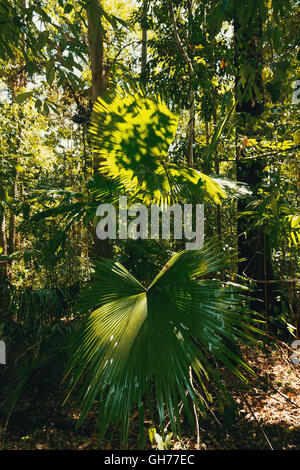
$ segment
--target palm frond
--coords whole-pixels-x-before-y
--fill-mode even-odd
[[[128,191],[146,202],[158,203],[160,204],[187,200],[192,195],[198,197],[198,203],[208,201],[219,202],[226,197],[226,193],[218,183],[208,176],[194,169],[170,163],[168,159],[168,150],[175,137],[178,123],[178,117],[168,109],[162,98],[150,99],[141,92],[135,91],[131,93],[119,90],[113,99],[108,96],[97,100],[94,106],[91,122],[90,130],[95,153],[100,156],[102,171],[109,176],[121,178]]]
[[[147,289],[122,266],[111,261],[105,261],[97,265],[98,282],[85,295],[85,308],[95,309],[75,338],[73,359],[70,368],[73,389],[80,381],[81,389],[78,400],[83,402],[80,424],[96,399],[100,401],[99,417],[100,435],[104,435],[110,423],[121,423],[122,440],[126,442],[130,413],[136,406],[142,415],[146,404],[155,416],[157,412],[162,429],[166,409],[174,432],[178,433],[180,428],[178,403],[182,401],[186,415],[192,420],[191,402],[203,408],[203,404],[190,383],[190,367],[197,377],[199,388],[203,397],[210,398],[205,387],[209,375],[218,381],[218,373],[210,358],[220,361],[241,379],[246,380],[242,370],[251,370],[234,349],[237,342],[250,344],[255,340],[253,334],[258,331],[254,322],[249,316],[244,305],[245,298],[239,286],[225,285],[216,280],[204,278],[223,268],[232,260],[226,258],[211,245],[206,245],[202,250],[183,251],[174,255]],[[143,433],[143,419],[141,418],[141,437]]]

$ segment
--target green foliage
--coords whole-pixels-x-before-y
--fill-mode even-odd
[[[11,295],[9,313],[19,323],[23,325],[25,329],[35,328],[39,325],[48,325],[55,321],[59,320],[63,317],[68,318],[71,314],[73,305],[78,294],[78,286],[72,286],[68,288],[57,288],[52,290],[48,289],[24,290],[13,290]]]
[[[271,283],[263,267],[257,289],[264,294],[264,314],[273,333],[287,342],[300,331],[298,288],[300,232],[299,225],[299,164],[299,108],[293,86],[299,78],[299,5],[293,0],[235,0],[195,2],[154,0],[150,2],[50,0],[46,1],[0,0],[0,322],[8,347],[19,345],[0,386],[2,417],[30,402],[34,406],[36,388],[47,401],[47,388],[58,388],[64,369],[69,337],[77,325],[78,314],[90,312],[84,328],[78,332],[71,378],[75,393],[82,385],[83,420],[95,397],[100,403],[99,422],[102,436],[111,423],[122,422],[122,437],[125,441],[130,413],[139,409],[142,441],[144,408],[152,414],[151,443],[165,450],[179,430],[178,403],[182,400],[185,412],[192,421],[194,403],[204,412],[204,402],[210,404],[208,375],[223,389],[218,370],[224,364],[239,375],[244,375],[237,344],[250,339],[253,323],[240,288],[223,281],[234,278],[238,263],[228,264],[222,253],[235,253],[241,235],[251,241],[262,263],[267,261]],[[113,241],[114,262],[99,263],[93,271],[97,206],[102,203],[116,203],[120,194],[127,196],[129,203],[205,203],[205,237],[217,234],[220,243],[216,253],[207,248],[199,252],[173,254],[183,246],[181,241],[119,240]],[[106,93],[92,106],[91,49],[87,14],[90,10],[103,40],[104,64]],[[187,167],[191,90],[195,99],[194,168]],[[192,78],[185,58],[176,40],[170,7],[173,5],[177,30],[194,70]],[[221,398],[220,407],[227,431],[235,416]],[[241,153],[246,177],[251,187],[235,181]],[[71,299],[85,284],[89,284],[79,312]],[[163,416],[167,410],[173,431],[164,433]],[[235,100],[248,102],[247,116],[242,116]],[[147,48],[141,61],[142,27],[147,34]],[[237,233],[241,213],[246,221],[242,233]],[[264,104],[264,113],[258,118],[255,103]],[[263,236],[257,250],[254,239],[258,230]],[[168,268],[151,282],[163,264]],[[192,367],[194,390],[189,379]]]
[[[91,126],[92,140],[96,154],[99,154],[103,171],[114,177],[119,177],[129,192],[134,191],[134,196],[148,202],[159,203],[197,198],[198,202],[211,201],[218,203],[227,196],[218,183],[208,176],[196,170],[173,164],[167,160],[168,150],[174,139],[178,122],[178,117],[172,113],[161,99],[149,99],[141,93],[119,93],[112,99],[99,98],[95,105]]]
[[[26,323],[22,330],[15,324],[6,325],[5,332],[8,338],[13,338],[18,340],[18,348],[14,341],[14,361],[10,360],[9,367],[9,375],[5,381],[0,384],[0,395],[1,399],[0,412],[0,423],[4,430],[7,427],[11,418],[12,414],[17,412],[18,410],[30,412],[30,408],[34,409],[37,392],[40,398],[44,397],[46,400],[50,390],[57,390],[63,377],[63,371],[68,358],[68,346],[73,329],[70,324],[66,325],[57,321],[47,325],[40,323],[36,326],[31,323]],[[11,350],[12,340],[9,339],[7,343]],[[28,421],[34,421],[34,417],[29,416]],[[33,317],[35,312],[30,312]]]
[[[223,284],[216,279],[207,280],[209,275],[214,275],[231,261],[209,245],[199,251],[182,251],[173,256],[147,288],[131,275],[122,265],[108,261],[97,264],[95,282],[89,286],[83,297],[81,308],[94,310],[76,336],[71,366],[71,390],[79,384],[82,388],[77,400],[82,401],[82,411],[79,424],[83,421],[95,400],[99,401],[99,418],[100,436],[103,437],[110,423],[121,423],[121,438],[124,443],[127,438],[130,413],[137,405],[140,415],[140,438],[143,434],[143,414],[145,407],[149,406],[154,419],[157,411],[161,429],[164,429],[165,408],[167,409],[173,432],[177,435],[180,429],[179,410],[179,400],[184,404],[184,413],[192,420],[191,402],[195,403],[203,412],[208,399],[207,381],[210,376],[219,383],[219,375],[214,361],[220,361],[241,379],[246,380],[241,370],[252,371],[233,347],[237,341],[251,345],[254,340],[253,333],[258,331],[244,307],[245,297],[237,285]],[[192,388],[190,380],[190,369],[195,375],[199,389],[199,394]]]

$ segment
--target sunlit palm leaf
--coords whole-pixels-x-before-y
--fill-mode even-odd
[[[128,190],[134,194],[138,194],[139,198],[148,202],[159,203],[184,200],[191,195],[197,196],[199,202],[211,201],[219,203],[226,197],[226,193],[216,181],[194,169],[172,164],[168,160],[168,150],[175,137],[178,123],[178,117],[170,111],[162,99],[150,99],[139,92],[132,93],[119,91],[113,98],[99,98],[94,106],[90,130],[95,152],[99,154],[103,172],[112,176],[121,178]]]
[[[209,359],[209,355],[214,356],[243,380],[242,368],[250,370],[239,355],[230,348],[238,342],[250,343],[254,340],[252,334],[256,329],[243,306],[244,297],[239,287],[225,286],[216,280],[208,280],[204,277],[225,267],[230,260],[209,245],[198,251],[184,251],[177,254],[170,260],[147,289],[140,283],[121,265],[108,261],[97,265],[98,282],[85,293],[85,308],[97,308],[89,317],[86,324],[76,337],[73,361],[71,365],[73,387],[84,378],[79,399],[83,401],[81,423],[96,398],[100,401],[99,422],[102,437],[109,424],[121,422],[122,438],[126,441],[130,412],[136,405],[142,414],[145,404],[158,415],[162,429],[166,408],[174,432],[178,432],[180,426],[178,402],[182,401],[187,416],[191,418],[191,400],[201,405],[201,401],[191,386],[189,369],[193,370],[197,377],[201,393],[206,394],[205,380],[211,373],[216,381],[219,375]]]

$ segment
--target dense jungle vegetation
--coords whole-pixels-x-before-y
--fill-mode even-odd
[[[300,99],[299,2],[292,0],[0,0],[0,449],[182,449],[186,450],[225,449],[300,449],[300,356],[299,259],[300,227],[299,197],[300,183],[299,151],[300,145],[299,109]],[[204,206],[204,247],[185,249],[193,234],[187,232],[188,217],[178,225],[171,216],[171,238],[153,232],[141,237],[143,209],[157,207],[162,220],[169,206],[194,208]],[[128,216],[128,232],[117,216],[114,228],[97,208],[104,203],[121,215],[120,195]],[[99,239],[100,228],[116,236]],[[183,239],[174,235],[185,227]],[[194,213],[193,227],[200,232]]]

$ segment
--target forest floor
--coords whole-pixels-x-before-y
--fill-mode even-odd
[[[236,401],[236,412],[231,411],[220,414],[218,403],[213,403],[205,421],[200,417],[198,430],[184,424],[182,440],[172,439],[169,450],[263,450],[267,449],[282,450],[300,450],[300,365],[292,365],[289,351],[281,347],[272,351],[269,347],[263,350],[243,349],[245,358],[255,372],[250,384],[241,386],[241,382],[229,376],[227,382],[227,387]],[[0,450],[82,450],[97,449],[116,450],[120,448],[117,436],[111,442],[107,440],[100,445],[97,440],[96,423],[97,413],[95,409],[90,412],[88,418],[79,430],[75,432],[75,426],[79,413],[75,412],[71,402],[68,407],[60,408],[64,397],[62,392],[54,392],[43,398],[37,399],[32,410],[13,415],[5,433],[0,434]],[[132,417],[127,448],[133,450],[138,449],[138,418]],[[147,437],[146,449],[154,448]],[[151,423],[146,421],[146,429],[151,427]]]

